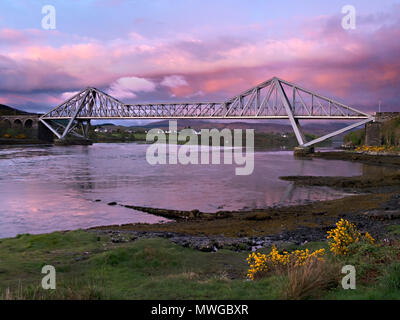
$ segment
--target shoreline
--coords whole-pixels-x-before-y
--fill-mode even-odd
[[[357,162],[365,164],[376,165],[382,165],[391,167],[394,166],[398,167],[400,170],[400,155],[387,154],[383,154],[377,155],[365,153],[349,151],[345,151],[332,151],[316,152],[312,154],[307,155],[306,158],[319,158],[327,160],[340,160]]]
[[[269,246],[273,243],[292,243],[298,245],[312,241],[326,241],[326,231],[333,227],[339,218],[344,218],[356,223],[361,230],[369,230],[374,237],[381,238],[385,234],[384,230],[389,226],[400,224],[400,172],[385,176],[373,177],[366,176],[344,177],[327,177],[293,176],[280,178],[298,184],[312,186],[329,186],[346,192],[350,191],[354,194],[333,200],[311,202],[304,204],[285,206],[277,206],[260,209],[256,209],[232,211],[219,211],[215,213],[202,212],[198,210],[184,211],[109,203],[109,205],[118,205],[173,220],[173,222],[151,224],[141,223],[97,226],[85,229],[85,232],[111,235],[115,242],[123,242],[135,239],[154,237],[159,238],[168,238],[173,242],[181,245],[203,251],[214,251],[224,248],[240,251]],[[354,154],[350,152],[318,152],[308,157],[361,162],[376,165],[376,156]],[[392,157],[385,159],[379,159],[379,164],[389,168],[397,167],[400,171],[400,156],[397,160]]]
[[[214,251],[221,248],[229,247],[250,249],[256,247],[270,246],[272,242],[289,242],[297,245],[312,241],[326,241],[326,231],[333,227],[339,218],[344,218],[356,223],[361,230],[369,230],[377,239],[385,237],[385,228],[394,225],[400,224],[400,171],[388,175],[372,177],[367,175],[351,177],[312,177],[304,176],[280,177],[293,183],[311,186],[327,186],[346,191],[350,191],[356,194],[333,200],[323,201],[318,201],[306,204],[237,211],[221,211],[214,213],[205,213],[198,210],[184,211],[126,205],[125,207],[156,215],[175,220],[171,223],[155,224],[131,224],[104,226],[89,228],[89,232],[109,233],[124,238],[124,234],[132,234],[139,238],[152,236],[170,238],[173,242],[204,251]],[[381,157],[340,151],[338,152],[318,152],[308,157],[336,160],[352,161],[400,169],[400,157],[390,156]]]
[[[399,262],[400,212],[400,194],[398,184],[364,189],[359,177],[354,177],[355,184],[352,189],[360,193],[339,199],[292,206],[220,213],[215,215],[198,211],[182,211],[130,206],[135,210],[140,209],[159,214],[174,215],[176,222],[155,225],[145,224],[132,224],[113,226],[106,226],[34,235],[24,234],[0,240],[0,253],[4,258],[0,267],[0,299],[135,299],[256,299],[281,299],[286,296],[286,285],[289,274],[272,273],[257,281],[246,281],[249,268],[246,260],[253,251],[266,254],[271,251],[272,246],[291,252],[295,250],[324,250],[326,254],[324,273],[337,268],[338,273],[342,265],[357,265],[357,283],[361,285],[358,291],[343,291],[339,283],[319,290],[311,296],[319,299],[358,298],[371,299],[371,293],[383,298],[393,298],[392,292],[387,290],[385,277],[398,278],[398,270],[392,267]],[[361,242],[354,247],[355,252],[349,257],[335,257],[329,248],[327,233],[341,217],[356,225],[361,234],[369,233],[376,241],[376,245]],[[44,263],[53,265],[62,276],[57,278],[57,291],[51,292],[41,289],[42,274],[40,270]],[[113,201],[108,205],[119,205]]]
[[[128,224],[93,227],[85,230],[99,234],[108,234],[115,238],[115,242],[124,242],[132,236],[139,238],[160,237],[169,239],[175,243],[203,251],[214,251],[221,249],[249,250],[256,247],[263,247],[281,243],[300,245],[308,242],[325,241],[327,230],[331,229],[341,217],[356,223],[361,231],[368,231],[379,240],[388,226],[400,224],[400,211],[396,210],[400,205],[400,195],[392,189],[381,193],[372,193],[350,196],[335,200],[323,201],[302,205],[242,211],[230,211],[220,212],[214,217],[209,213],[198,212],[194,216],[191,211],[182,211],[148,208],[141,208],[147,212],[176,220],[174,222],[158,224]],[[127,206],[137,210],[142,207]],[[181,214],[180,218],[175,216]]]
[[[12,146],[21,146],[27,145],[25,146],[34,145],[52,145],[53,143],[47,141],[35,139],[0,139],[0,147],[3,146],[7,146],[5,147]]]

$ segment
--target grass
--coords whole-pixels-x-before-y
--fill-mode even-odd
[[[247,265],[245,261],[246,253],[238,253],[222,250],[216,253],[205,253],[178,246],[165,239],[146,239],[120,244],[113,244],[107,236],[99,237],[94,234],[83,231],[74,231],[63,233],[57,232],[44,235],[21,235],[16,238],[0,240],[0,298],[8,299],[176,299],[270,299],[277,296],[277,278],[272,277],[256,283],[251,283],[245,279]],[[54,265],[57,271],[57,290],[41,290],[41,267],[46,264]]]
[[[282,288],[282,297],[285,299],[296,300],[300,300],[319,297],[325,293],[323,292],[336,287],[340,279],[339,274],[340,267],[337,263],[333,263],[316,259],[310,259],[305,265],[300,267],[290,266],[287,272],[287,277],[286,284]]]
[[[308,265],[303,268],[290,270],[286,273],[270,274],[261,280],[251,281],[246,279],[247,264],[245,260],[249,252],[238,252],[223,250],[213,253],[200,252],[176,245],[166,239],[143,239],[122,243],[113,243],[107,235],[99,236],[92,232],[79,231],[59,232],[41,235],[20,235],[14,238],[0,240],[0,299],[283,299],[400,299],[400,245],[395,241],[390,244],[371,245],[364,243],[359,243],[352,246],[352,254],[346,257],[338,258],[328,253],[324,264]],[[340,268],[347,264],[353,264],[357,271],[357,290],[343,290],[340,285]],[[45,290],[41,288],[41,268],[47,264],[55,266],[57,273],[57,290]],[[307,248],[314,250],[328,247],[326,242],[307,243]],[[293,250],[300,247],[291,245],[285,250]]]
[[[387,232],[388,230],[389,235],[400,237],[400,225],[391,225],[387,227]]]
[[[328,299],[335,299],[358,300],[396,300],[400,299],[400,262],[394,262],[382,268],[381,273],[374,283],[364,284],[366,283],[357,284],[357,290],[343,290],[337,289],[329,293],[326,297]]]

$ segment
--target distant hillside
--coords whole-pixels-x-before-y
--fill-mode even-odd
[[[26,112],[7,106],[2,104],[0,104],[0,116],[5,115],[25,115],[30,113]]]
[[[281,133],[292,132],[293,130],[290,124],[275,123],[269,122],[264,123],[260,122],[217,122],[205,120],[178,119],[178,129],[181,129],[185,127],[190,127],[197,130],[215,128],[220,130],[224,128],[233,129],[255,129],[256,132],[263,133]],[[302,128],[308,133],[318,135],[322,135],[337,130],[346,126],[346,123],[333,122],[333,123],[322,122],[320,123],[302,123]],[[148,129],[155,128],[166,129],[169,125],[169,120],[161,120],[163,121],[153,122],[143,126],[134,126]]]
[[[252,128],[259,132],[277,132],[282,133],[291,130],[290,126],[283,124],[278,124],[270,123],[266,124],[262,123],[231,122],[217,122],[204,120],[200,120],[178,119],[178,130],[186,127],[190,127],[197,130],[204,129],[208,129],[215,128],[220,130],[224,128],[233,129],[247,129]],[[142,126],[149,129],[152,128],[156,128],[165,129],[169,127],[169,120],[161,120],[163,121],[154,122],[144,126]]]

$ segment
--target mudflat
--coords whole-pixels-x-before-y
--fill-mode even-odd
[[[315,186],[327,186],[348,191],[351,195],[335,200],[311,202],[306,204],[240,211],[220,211],[216,213],[208,213],[197,210],[189,211],[170,210],[159,208],[150,208],[125,205],[126,207],[175,220],[171,223],[149,224],[131,224],[95,227],[91,229],[98,232],[133,233],[141,237],[158,236],[172,238],[179,243],[180,239],[189,246],[197,247],[199,242],[209,241],[208,249],[219,243],[244,243],[248,246],[270,244],[272,240],[292,242],[298,244],[310,241],[317,241],[326,239],[326,231],[333,227],[336,221],[341,218],[348,219],[356,223],[361,230],[368,230],[377,238],[385,237],[385,230],[389,225],[400,224],[400,215],[395,214],[400,208],[400,157],[390,156],[379,156],[356,154],[349,152],[317,152],[309,157],[322,157],[326,159],[356,161],[382,166],[383,169],[390,168],[385,175],[380,174],[370,175],[366,173],[361,176],[351,177],[320,177],[302,176],[280,177],[296,184]]]

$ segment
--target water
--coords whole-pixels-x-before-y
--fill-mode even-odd
[[[0,238],[14,236],[21,233],[40,233],[105,225],[143,222],[154,223],[168,220],[155,216],[118,206],[110,206],[106,204],[113,201],[122,204],[184,210],[198,209],[207,212],[215,212],[219,210],[235,210],[297,203],[307,200],[324,200],[342,197],[343,193],[329,188],[319,187],[294,187],[291,182],[279,180],[278,176],[289,175],[324,175],[347,176],[362,174],[363,165],[344,161],[329,161],[321,159],[305,160],[295,160],[290,152],[255,152],[255,170],[251,176],[235,176],[235,165],[160,165],[152,166],[147,163],[145,156],[147,145],[139,144],[95,144],[91,146],[32,146],[5,148],[0,149]]]

